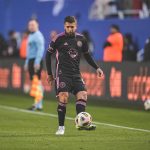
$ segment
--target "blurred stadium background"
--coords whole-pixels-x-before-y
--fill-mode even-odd
[[[0,0],[0,150],[7,149],[19,149],[20,145],[24,149],[85,149],[113,149],[119,149],[123,150],[128,149],[136,150],[140,149],[147,150],[150,148],[150,122],[149,111],[144,111],[143,103],[150,98],[150,8],[150,0]],[[25,110],[32,101],[28,94],[30,83],[28,74],[24,72],[23,66],[26,55],[25,45],[22,42],[27,40],[27,24],[30,18],[34,18],[38,19],[41,31],[44,35],[46,41],[45,46],[47,48],[50,41],[56,34],[63,31],[63,20],[66,15],[73,15],[77,18],[78,24],[78,31],[85,35],[89,43],[91,54],[104,71],[105,75],[105,79],[98,79],[94,71],[83,59],[81,62],[81,68],[82,74],[87,86],[89,97],[89,105],[87,110],[91,113],[98,126],[97,132],[78,132],[74,129],[72,121],[67,120],[68,129],[67,134],[64,138],[57,139],[53,134],[56,128],[57,121],[55,117],[56,112],[55,95],[54,88],[49,86],[46,80],[46,70],[42,70],[42,80],[45,92],[44,114],[30,113]],[[125,41],[122,50],[122,60],[105,61],[104,54],[105,49],[104,45],[110,33],[110,26],[113,24],[118,25]],[[74,106],[72,99],[68,109],[67,115],[73,118],[75,117]],[[51,117],[51,122],[49,122],[49,117],[49,113]],[[56,145],[59,139],[60,145]]]

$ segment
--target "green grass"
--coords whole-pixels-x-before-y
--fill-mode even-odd
[[[64,136],[56,136],[55,132],[57,128],[57,118],[52,117],[26,113],[13,110],[9,110],[4,108],[0,108],[0,150],[142,150],[150,150],[150,132],[135,131],[126,129],[111,127],[103,125],[97,125],[97,131],[80,131],[76,130],[74,126],[74,122],[70,120],[66,120],[66,131]],[[130,127],[143,129],[150,130],[150,112],[145,112],[141,110],[121,109],[117,108],[105,107],[90,105],[87,107],[87,111],[93,116],[94,121],[107,123]],[[23,95],[9,94],[4,93],[0,95],[0,106],[4,105],[19,108],[25,109],[32,104],[32,99],[29,97]],[[44,106],[44,112],[49,113],[56,114],[57,101],[49,99],[45,101]],[[75,118],[75,106],[72,101],[67,107],[67,116]]]

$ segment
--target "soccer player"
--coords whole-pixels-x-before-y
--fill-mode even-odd
[[[24,67],[25,71],[29,70],[30,79],[32,82],[32,84],[30,94],[32,96],[36,99],[33,100],[35,101],[32,107],[28,109],[33,110],[42,110],[43,106],[42,106],[43,92],[44,92],[43,89],[42,84],[40,80],[41,76],[42,64],[42,60],[44,52],[45,47],[44,46],[44,42],[45,44],[44,38],[42,34],[39,30],[39,24],[37,20],[35,19],[31,19],[28,23],[28,29],[30,33],[28,39],[27,51],[27,55]],[[42,96],[38,96],[41,95],[42,95]],[[34,84],[33,82],[34,80]]]
[[[56,92],[59,101],[57,110],[58,114],[58,118],[59,126],[56,135],[63,135],[65,131],[64,123],[65,119],[66,110],[66,106],[68,102],[69,94],[70,92],[74,94],[76,98],[76,113],[78,114],[85,111],[86,104],[87,100],[87,92],[82,78],[81,77],[79,66],[81,55],[83,53],[85,58],[90,65],[94,68],[95,68],[99,77],[103,77],[103,71],[99,68],[90,55],[88,49],[88,44],[84,36],[76,32],[77,26],[77,22],[74,16],[67,16],[64,20],[64,26],[65,32],[62,33],[58,35],[57,36],[55,40],[51,41],[48,50],[46,54],[46,63],[48,75],[48,81],[51,85],[54,78],[52,73],[51,64],[51,56],[55,51],[56,53],[56,75],[55,82]],[[96,126],[92,124],[89,127],[85,128],[91,130],[96,128]]]

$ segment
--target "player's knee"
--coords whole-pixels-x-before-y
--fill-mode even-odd
[[[81,91],[79,92],[78,92],[76,96],[78,101],[78,99],[82,99],[86,101],[87,99],[87,92],[85,91]]]
[[[69,93],[67,92],[60,92],[59,95],[59,101],[63,103],[68,103]]]

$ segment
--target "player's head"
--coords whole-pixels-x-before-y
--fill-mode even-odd
[[[28,23],[28,28],[29,32],[36,32],[39,28],[39,24],[37,20],[35,19],[30,19]]]
[[[64,27],[65,31],[68,36],[74,36],[75,32],[77,28],[77,22],[74,16],[67,16],[66,18],[65,16],[64,23]]]
[[[120,32],[119,26],[115,24],[112,24],[110,28],[110,32],[113,34],[114,33]]]

